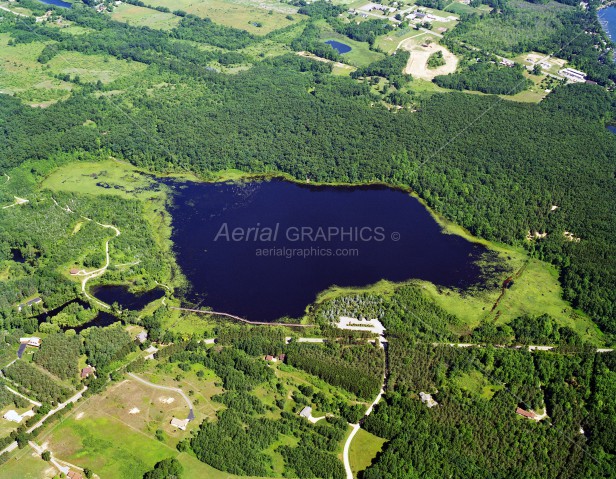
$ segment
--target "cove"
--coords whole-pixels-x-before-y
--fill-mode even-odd
[[[343,43],[339,42],[335,40],[329,40],[324,43],[331,45],[339,54],[344,54],[349,52],[353,49],[351,47]]]
[[[445,233],[419,201],[405,192],[381,186],[348,187],[310,186],[279,180],[232,183],[181,183],[168,179],[163,181],[171,188],[173,203],[170,208],[172,218],[172,239],[178,264],[192,285],[184,298],[195,304],[255,321],[272,321],[285,316],[295,318],[303,316],[306,306],[314,302],[318,293],[332,286],[366,286],[384,279],[398,282],[416,278],[449,287],[464,288],[480,281],[481,268],[475,263],[487,249],[461,237]]]

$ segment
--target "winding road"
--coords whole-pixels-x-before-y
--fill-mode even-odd
[[[80,272],[76,275],[84,275],[81,283],[82,287],[82,291],[85,296],[92,301],[109,310],[110,306],[100,301],[87,293],[86,285],[88,281],[103,274],[108,268],[110,264],[109,245],[110,239],[108,239],[105,244],[106,263],[103,267],[93,271],[87,272]],[[115,230],[115,238],[121,234],[119,229],[112,225],[108,225],[95,222],[98,225],[104,228],[109,228]],[[94,221],[89,218],[82,216],[85,220]]]
[[[158,385],[150,382],[138,376],[133,373],[128,373],[128,376],[145,385],[157,389],[171,391],[180,394],[186,402],[190,409],[189,414],[187,418],[190,421],[194,419],[195,417],[193,404],[189,398],[181,389],[177,388]]]
[[[105,254],[106,258],[105,265],[98,269],[91,271],[80,270],[75,276],[83,276],[81,283],[82,292],[85,297],[106,309],[110,309],[109,305],[95,298],[88,293],[86,286],[88,281],[105,273],[110,264],[109,244],[112,238],[106,241],[105,246]],[[84,220],[92,222],[104,228],[111,229],[115,231],[115,237],[118,237],[121,233],[119,229],[113,225],[100,223],[95,221],[90,218],[83,216],[81,216]],[[51,198],[55,205],[70,214],[74,212],[67,206],[65,207],[60,206],[53,197]]]

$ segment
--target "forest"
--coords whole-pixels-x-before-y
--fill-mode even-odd
[[[509,477],[612,477],[616,472],[613,460],[614,444],[604,440],[614,435],[614,396],[605,396],[614,383],[614,353],[566,355],[550,352],[527,353],[509,350],[481,349],[463,349],[402,344],[398,342],[396,356],[406,353],[409,362],[400,366],[399,379],[365,423],[366,430],[389,440],[384,450],[362,476],[366,479],[452,475],[457,477],[486,476],[502,478]],[[516,407],[538,411],[545,409],[549,417],[537,422],[515,415]],[[430,409],[420,402],[416,395],[425,390],[432,392],[439,405]]]
[[[434,78],[433,82],[444,88],[459,90],[472,90],[479,91],[490,94],[498,94],[513,95],[525,90],[532,82],[523,76],[523,67],[500,67],[487,63],[476,63],[469,66],[461,71],[447,75],[440,75]]]

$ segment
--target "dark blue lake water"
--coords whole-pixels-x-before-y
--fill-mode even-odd
[[[236,184],[226,183],[176,183],[165,180],[174,192],[174,204],[171,208],[174,246],[178,262],[193,287],[185,297],[191,302],[252,320],[271,321],[284,316],[301,317],[306,307],[314,301],[318,293],[333,285],[346,286],[364,286],[386,279],[399,282],[417,277],[445,286],[462,288],[478,282],[481,271],[475,263],[486,249],[457,236],[445,234],[423,206],[407,193],[383,187],[313,187],[277,180]]]
[[[352,49],[351,47],[343,43],[333,40],[329,40],[324,43],[331,45],[338,53],[343,54],[350,52]]]
[[[38,0],[41,2],[48,5],[52,5],[64,8],[72,8],[72,4],[61,0]]]
[[[616,6],[611,6],[598,11],[598,15],[599,19],[605,30],[610,38],[614,41],[616,40]]]
[[[611,125],[607,127],[609,131],[610,131],[615,134],[616,134],[616,126],[611,126]]]
[[[85,329],[96,326],[101,327],[105,327],[120,321],[118,318],[104,311],[99,311],[96,317],[92,320],[78,326],[70,327],[71,326],[62,327],[63,330],[74,329],[78,334]],[[74,299],[54,309],[35,316],[39,323],[46,322],[50,320],[54,316],[60,312],[69,305],[76,302],[81,304],[85,309],[89,308],[89,304],[81,299]]]
[[[159,287],[139,294],[131,293],[126,285],[102,285],[91,288],[90,293],[99,300],[110,305],[116,301],[123,309],[138,310],[143,309],[147,304],[164,296],[164,291]]]

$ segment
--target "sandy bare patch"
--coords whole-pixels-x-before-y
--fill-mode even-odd
[[[159,401],[162,403],[167,404],[172,404],[175,400],[175,398],[169,397],[159,397]]]
[[[411,52],[411,56],[403,73],[410,74],[415,78],[431,81],[435,77],[439,75],[446,75],[455,72],[458,62],[457,57],[443,46],[434,43],[415,45],[408,43],[403,43],[401,47]],[[445,65],[439,67],[434,69],[428,69],[427,64],[429,57],[438,51],[442,51],[445,62]]]
[[[78,413],[75,417],[75,420],[79,420],[83,418],[84,416],[84,412],[82,412]]]
[[[43,473],[43,477],[46,479],[50,479],[54,477],[57,477],[57,472],[55,468],[53,467],[47,467]]]
[[[136,407],[133,407],[129,412],[129,414],[134,415],[134,414],[138,414],[140,413],[140,409]]]

